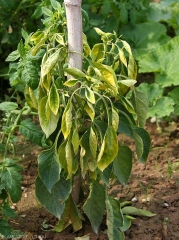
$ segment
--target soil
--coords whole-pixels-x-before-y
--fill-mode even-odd
[[[150,211],[156,214],[155,216],[150,218],[146,217],[137,217],[133,220],[131,228],[125,232],[126,240],[179,240],[179,129],[176,123],[169,125],[163,124],[161,132],[158,131],[156,125],[149,122],[146,127],[150,134],[152,141],[152,146],[150,155],[146,164],[142,164],[134,158],[134,162],[131,176],[127,186],[115,185],[111,188],[110,193],[119,198],[121,202],[126,201],[132,201],[133,206]],[[73,240],[77,237],[86,235],[90,237],[90,240],[107,240],[105,221],[100,228],[99,235],[96,235],[91,228],[89,222],[84,222],[84,227],[79,231],[74,233],[70,227],[65,230],[61,233],[57,233],[52,231],[53,226],[59,221],[43,208],[40,205],[36,199],[34,189],[34,182],[37,175],[37,156],[40,150],[35,146],[29,145],[24,142],[24,146],[17,146],[17,152],[22,158],[21,162],[24,168],[23,175],[24,180],[22,184],[23,193],[22,198],[18,203],[12,205],[19,215],[18,219],[10,220],[10,226],[25,233],[25,236],[17,239],[30,239],[69,240]],[[125,140],[126,144],[130,145],[132,150],[134,150],[134,145],[127,137]]]

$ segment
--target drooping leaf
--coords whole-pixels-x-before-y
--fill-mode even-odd
[[[41,70],[41,76],[43,77],[53,69],[59,59],[59,56],[61,49],[59,49],[57,50],[47,58],[45,62],[42,63]]]
[[[146,118],[147,120],[148,106],[148,101],[147,97],[144,93],[139,91],[140,90],[135,89],[133,92],[131,101],[132,101],[134,108],[136,112],[138,118],[139,124],[140,127],[144,127],[145,126]]]
[[[62,142],[63,143],[59,146],[58,150],[58,153],[59,161],[63,169],[67,172],[67,168],[66,153],[66,141]]]
[[[11,102],[3,102],[1,103],[0,104],[0,110],[3,111],[12,111],[18,108],[18,107],[17,103]]]
[[[60,232],[62,231],[71,224],[72,224],[74,232],[75,231],[77,231],[82,228],[82,223],[80,218],[80,214],[71,196],[69,196],[65,203],[65,209],[62,215],[61,219],[54,228],[54,229],[56,232]]]
[[[122,213],[127,215],[131,215],[144,216],[151,217],[157,215],[155,214],[154,214],[148,211],[140,209],[134,208],[136,207],[128,206],[124,206],[126,207],[122,208]]]
[[[142,138],[134,131],[133,132],[133,138],[135,141],[136,152],[138,159],[141,159],[143,155],[144,151],[144,146]]]
[[[132,152],[128,146],[119,146],[118,154],[113,163],[114,173],[114,174],[118,179],[121,184],[126,184],[129,178],[132,168]]]
[[[132,219],[131,219],[125,215],[123,215],[124,225],[121,227],[120,228],[121,231],[124,232],[128,230],[131,226],[132,222]]]
[[[38,162],[39,176],[49,192],[51,193],[52,189],[56,182],[58,182],[60,177],[61,166],[59,162],[58,154],[57,154],[55,145],[50,148],[50,149],[42,151],[38,158]]]
[[[47,95],[40,100],[39,107],[39,118],[41,127],[46,136],[47,139],[55,130],[56,129],[59,118],[59,115],[54,115],[49,106],[48,99]]]
[[[90,193],[83,207],[83,209],[90,221],[94,232],[97,234],[98,234],[98,230],[103,218],[103,216],[105,209],[105,192],[104,188],[100,183],[96,181],[92,181],[91,185],[90,186]]]
[[[78,152],[79,148],[79,134],[77,129],[74,129],[72,136],[71,143],[72,143],[73,149],[75,156]]]
[[[141,139],[143,144],[142,145],[143,152],[139,160],[141,161],[139,162],[145,163],[148,157],[150,151],[151,145],[150,136],[149,134],[145,129],[137,127],[133,127],[134,132],[139,135]],[[135,140],[136,138],[136,134],[134,138]],[[137,141],[136,146],[138,143]]]
[[[56,87],[54,83],[53,83],[50,89],[49,98],[49,106],[54,115],[57,115],[60,103],[60,100],[58,92]]]
[[[25,98],[27,103],[31,109],[36,111],[37,109],[38,111],[38,106],[36,98],[33,90],[27,85],[25,88]]]
[[[107,219],[106,221],[107,225],[107,234],[109,239],[112,240],[116,240],[116,239],[120,240],[124,240],[125,238],[123,232],[120,231],[120,226],[121,228],[124,224],[123,215],[120,206],[120,202],[117,200],[111,197],[107,194],[106,195],[106,201]]]
[[[112,126],[108,126],[108,127],[105,134],[103,142],[102,146],[103,144],[103,150],[101,146],[101,150],[98,157],[98,168],[102,171],[114,160],[117,154],[118,150],[118,141],[116,132]]]
[[[87,102],[84,107],[84,109],[87,113],[93,122],[95,115],[95,111],[92,104],[89,102]]]
[[[73,170],[73,159],[74,161],[73,156],[73,154],[71,141],[72,140],[68,139],[65,149],[66,153],[66,157],[67,167],[68,174],[67,179],[71,178]]]
[[[157,83],[163,87],[167,87],[172,85],[177,86],[178,84],[178,72],[175,70],[178,68],[179,56],[179,36],[172,38],[167,44],[166,44],[154,50],[149,52],[141,58],[140,57],[139,64],[139,72],[153,72],[158,73],[158,74],[156,78],[156,83]]]
[[[39,127],[33,123],[31,119],[27,119],[23,121],[22,121],[19,128],[20,133],[34,143],[40,146],[42,146],[42,142],[41,141],[44,135]]]
[[[42,181],[39,177],[36,179],[35,188],[36,196],[40,203],[50,212],[59,219],[60,219],[65,207],[64,204],[65,200],[66,201],[70,194],[71,190],[71,185],[69,181],[64,179],[62,176],[61,176],[59,181],[53,186],[51,193],[48,190]]]
[[[62,118],[61,129],[65,139],[67,138],[71,130],[72,124],[72,104],[70,100],[67,104],[62,116]]]
[[[98,143],[96,134],[95,133],[92,127],[90,129],[89,140],[89,144],[91,153],[94,159],[96,158],[97,150]]]
[[[93,91],[88,87],[86,87],[85,91],[85,95],[87,99],[90,103],[95,104],[95,96]]]

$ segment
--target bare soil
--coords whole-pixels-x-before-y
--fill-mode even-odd
[[[110,191],[113,196],[117,196],[121,202],[126,200],[130,201],[133,200],[132,206],[151,211],[157,215],[151,218],[143,217],[138,217],[134,220],[130,229],[125,234],[127,240],[179,240],[179,129],[176,123],[170,126],[164,125],[161,134],[157,129],[155,124],[148,123],[146,127],[151,136],[152,142],[152,148],[146,165],[140,163],[134,158],[134,162],[131,177],[126,187],[114,184]],[[22,199],[18,203],[13,205],[20,217],[10,221],[10,225],[15,229],[23,231],[26,235],[20,239],[30,239],[69,240],[73,240],[77,237],[86,235],[90,236],[90,240],[107,240],[105,221],[100,228],[99,235],[96,235],[91,228],[89,222],[84,222],[84,227],[79,231],[74,233],[70,227],[65,230],[61,233],[57,233],[52,231],[53,226],[59,221],[43,208],[40,205],[36,199],[34,189],[34,184],[37,173],[37,156],[39,153],[39,149],[24,142],[24,145],[17,146],[18,153],[23,159],[21,162],[24,168],[23,175],[24,180],[22,184],[23,194]],[[125,139],[126,144],[130,145],[132,150],[134,150],[134,145],[129,139]]]

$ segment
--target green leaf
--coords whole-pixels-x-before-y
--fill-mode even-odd
[[[136,207],[127,206],[123,208],[122,209],[122,213],[128,215],[133,215],[142,216],[151,217],[157,215],[155,214],[154,214],[148,211],[140,209],[134,208]]]
[[[61,7],[60,3],[58,1],[54,0],[50,0],[52,6],[54,10],[60,11]]]
[[[6,237],[7,235],[7,237],[11,235],[13,230],[12,229],[8,223],[8,222],[2,219],[0,219],[0,234],[1,234]]]
[[[58,182],[60,177],[61,165],[60,166],[58,155],[56,151],[56,147],[55,145],[51,147],[53,148],[47,149],[49,150],[42,151],[38,158],[39,177],[40,177],[46,187],[51,194],[52,189],[56,182]]]
[[[98,60],[100,60],[104,58],[105,56],[105,45],[102,43],[97,43],[99,44],[95,44],[92,49],[91,51],[91,55],[90,53],[92,59],[94,62],[98,62]]]
[[[2,213],[4,217],[9,218],[17,218],[18,216],[16,213],[10,206],[6,205],[7,206],[3,206],[2,209]]]
[[[21,77],[23,82],[27,84],[30,88],[34,90],[38,87],[39,81],[39,77],[37,68],[34,64],[33,61],[27,60],[23,67],[23,69],[21,73]]]
[[[16,61],[19,57],[20,59],[20,55],[18,50],[14,50],[16,51],[11,52],[6,59],[7,62],[11,62]]]
[[[95,233],[98,234],[98,230],[103,218],[103,216],[105,209],[105,192],[104,188],[100,183],[96,181],[92,181],[92,183],[90,186],[90,193],[83,207],[83,209],[89,219],[91,223],[92,228]]]
[[[53,12],[47,8],[46,7],[42,7],[42,12],[47,16],[51,17],[53,14]]]
[[[124,232],[126,231],[131,227],[132,221],[130,218],[126,217],[126,215],[123,215],[124,225],[121,227],[120,228],[121,231]]]
[[[59,181],[53,186],[51,193],[48,190],[42,181],[39,177],[36,179],[35,188],[36,196],[40,203],[50,212],[59,219],[60,219],[65,207],[64,206],[64,202],[66,201],[70,194],[71,190],[71,186],[70,181],[66,180],[61,176]]]
[[[44,63],[42,63],[41,70],[41,77],[43,77],[48,73],[54,68],[56,64],[59,59],[59,54],[60,56],[61,49],[56,50],[53,54],[52,54],[48,57]]]
[[[34,143],[40,146],[42,146],[42,142],[41,141],[44,135],[39,127],[33,123],[31,119],[27,119],[23,121],[22,121],[19,128],[20,133]]]
[[[23,180],[21,174],[17,171],[21,170],[21,168],[19,169],[15,166],[18,166],[15,164],[14,164],[4,167],[1,173],[1,183],[4,184],[5,188],[8,192],[10,195],[12,201],[16,203],[17,202],[20,200],[22,194],[21,185],[21,181]]]
[[[11,102],[3,102],[1,103],[0,104],[0,110],[3,111],[12,111],[18,108],[18,107],[17,103]]]
[[[98,158],[98,168],[102,171],[114,160],[117,154],[118,150],[118,142],[117,135],[113,127],[109,125],[106,131],[102,145]]]
[[[118,200],[114,199],[107,194],[106,199],[107,221],[106,219],[107,227],[107,234],[109,239],[112,240],[124,240],[125,238],[123,233],[121,232],[119,228],[123,226],[124,222],[123,215],[121,211],[120,204],[120,203]]]
[[[129,178],[132,168],[132,152],[128,146],[119,146],[118,154],[113,163],[114,173],[114,174],[118,179],[120,183],[125,185],[127,182]]]
[[[51,110],[48,103],[48,97],[46,96],[41,99],[39,105],[39,118],[41,127],[46,136],[47,139],[55,130],[56,129],[59,118],[59,115],[57,115],[55,116]]]
[[[49,98],[49,106],[54,115],[57,115],[60,103],[60,100],[58,92],[56,87],[54,83],[53,83],[50,89]]]
[[[88,87],[86,87],[85,90],[85,95],[87,99],[90,103],[95,104],[95,96],[93,91]]]
[[[62,215],[60,220],[54,228],[54,229],[56,232],[60,232],[62,231],[71,224],[72,224],[74,232],[75,231],[77,231],[82,228],[82,223],[80,218],[80,214],[71,196],[69,196],[65,203],[65,209],[63,214]]]
[[[139,123],[140,127],[144,127],[145,126],[146,118],[147,120],[148,106],[148,100],[146,95],[145,94],[145,93],[138,91],[140,90],[135,89],[132,93],[132,98],[131,100],[133,105],[138,118]]]
[[[143,152],[139,160],[141,161],[139,162],[145,163],[148,157],[151,147],[151,142],[149,133],[144,129],[142,128],[137,127],[133,127],[134,132],[138,134],[138,137],[139,135],[141,139],[143,144],[142,145]],[[138,143],[137,141],[136,146]],[[135,137],[134,138],[135,140]]]
[[[70,75],[77,79],[80,78],[85,78],[86,76],[82,71],[76,68],[65,68],[64,71],[68,73]]]
[[[121,6],[120,11],[120,19],[123,24],[127,24],[128,20],[128,11],[126,7],[125,3],[121,3],[120,8]]]
[[[65,139],[67,138],[71,130],[72,124],[72,105],[71,101],[68,101],[68,102],[64,111],[62,117],[61,129]]]
[[[174,103],[177,104],[179,103],[179,87],[175,87],[172,91],[168,93],[168,96],[173,99]]]
[[[134,131],[133,132],[133,138],[135,141],[136,152],[138,159],[141,159],[143,155],[144,151],[144,146],[142,138]]]
[[[133,29],[129,28],[124,29],[123,33],[126,39],[127,39],[132,42],[133,46],[133,53],[136,59],[140,61],[140,58],[144,55],[162,45],[166,44],[170,39],[170,37],[166,35],[167,28],[162,24],[158,22],[152,23],[154,22],[143,22],[145,23],[136,24]]]
[[[163,97],[159,98],[156,102],[155,105],[150,108],[149,107],[148,116],[149,117],[157,116],[155,117],[160,118],[167,116],[169,116],[173,111],[174,113],[174,103],[173,99],[172,99],[168,97]],[[165,108],[165,112],[164,110]]]
[[[158,73],[157,77],[156,78],[156,83],[157,83],[163,87],[167,87],[172,85],[177,86],[178,84],[178,72],[175,70],[178,69],[179,55],[179,36],[172,38],[167,44],[166,44],[152,51],[140,58],[139,63],[139,72],[153,72]]]
[[[156,100],[162,97],[163,93],[163,89],[158,85],[160,84],[154,83],[150,84],[146,83],[141,83],[139,87],[138,86],[139,91],[145,93],[148,98],[149,103],[149,107],[153,106]]]
[[[25,50],[24,45],[22,41],[22,39],[18,45],[18,51],[20,55],[21,58],[24,58],[25,56]]]

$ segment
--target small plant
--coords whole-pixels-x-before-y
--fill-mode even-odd
[[[150,198],[149,197],[150,191],[152,187],[155,182],[154,178],[149,185],[145,186],[138,180],[139,186],[140,184],[141,189],[145,196],[145,200],[147,201],[151,201],[149,200]]]

